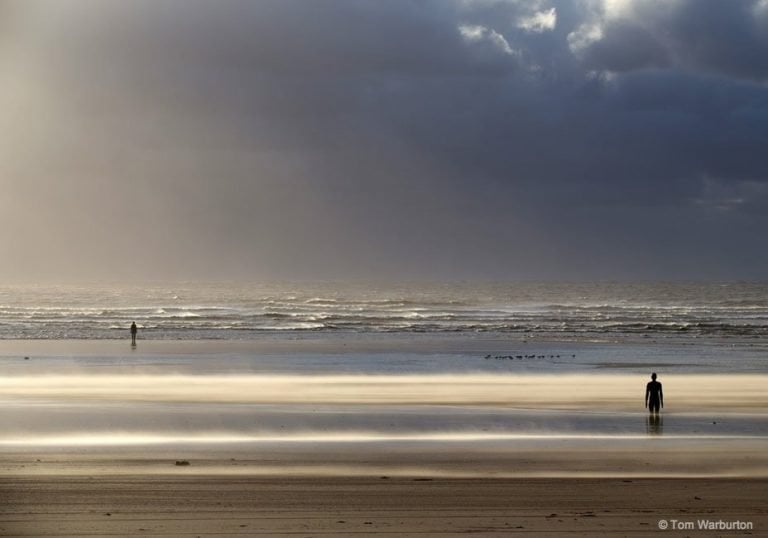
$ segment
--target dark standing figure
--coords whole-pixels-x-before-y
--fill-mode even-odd
[[[130,330],[132,342],[132,346],[136,346],[137,327],[136,323],[134,322],[133,321],[130,327]]]
[[[650,375],[652,380],[646,385],[645,400],[645,405],[651,414],[659,414],[659,409],[664,407],[663,402],[662,384],[656,380],[658,375],[655,372]]]

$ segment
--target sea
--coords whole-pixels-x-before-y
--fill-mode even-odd
[[[663,450],[669,455],[660,475],[674,475],[692,445],[710,456],[711,469],[685,468],[687,474],[715,472],[735,475],[768,475],[768,418],[768,283],[736,282],[567,283],[563,282],[373,282],[235,283],[179,282],[174,283],[0,286],[0,469],[12,474],[42,471],[46,458],[23,459],[32,450],[61,455],[110,454],[109,458],[143,447],[162,460],[184,457],[221,465],[248,460],[249,465],[226,472],[294,472],[304,464],[305,472],[348,472],[353,459],[359,472],[423,473],[440,459],[440,472],[484,474],[488,457],[537,459],[537,455],[559,446],[581,454],[631,447],[639,452]],[[650,417],[642,402],[650,372],[657,372],[666,392],[661,418]],[[139,327],[137,345],[131,345],[129,327],[133,321]],[[398,454],[407,454],[410,467],[398,466]],[[570,472],[584,470],[577,457]],[[619,462],[604,472],[620,473]],[[145,452],[130,461],[146,461]],[[342,463],[338,454],[353,454]]]
[[[553,283],[455,282],[370,283],[280,283],[260,284],[188,282],[133,285],[100,284],[55,286],[0,286],[0,339],[121,339],[131,322],[136,322],[145,340],[249,340],[280,332],[296,335],[314,332],[334,334],[427,333],[496,334],[568,341],[633,338],[692,340],[712,338],[760,341],[768,336],[768,283],[728,282]]]

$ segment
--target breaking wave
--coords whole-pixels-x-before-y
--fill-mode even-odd
[[[323,284],[301,286],[222,284],[69,287],[0,287],[0,338],[77,339],[108,339],[120,337],[133,320],[140,326],[142,337],[156,339],[249,339],[270,331],[337,331],[367,333],[417,332],[422,333],[500,333],[577,339],[618,335],[664,338],[732,337],[755,338],[768,336],[768,285],[749,283],[679,284],[659,283],[637,284],[527,284],[513,283],[473,284],[421,283],[384,286]]]

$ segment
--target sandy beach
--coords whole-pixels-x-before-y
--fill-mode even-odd
[[[113,477],[67,477],[41,476],[0,479],[0,494],[4,500],[0,517],[0,532],[4,536],[364,536],[371,535],[435,537],[469,535],[478,536],[534,535],[539,536],[659,536],[660,520],[670,525],[698,525],[700,521],[741,522],[752,527],[744,530],[703,531],[686,529],[665,531],[677,536],[704,535],[708,536],[763,535],[768,525],[768,515],[764,499],[768,488],[767,480],[695,479],[460,479],[417,477],[225,477],[217,476],[183,477],[137,475]]]
[[[528,368],[524,360],[494,359],[519,343],[501,339],[401,339],[359,338],[252,342],[141,342],[137,350],[126,350],[124,342],[4,342],[0,349],[0,397],[4,411],[0,418],[0,536],[350,536],[376,534],[392,536],[519,535],[657,535],[662,518],[679,535],[759,535],[768,528],[765,501],[768,490],[765,377],[752,362],[739,371],[712,374],[707,368],[669,367],[663,378],[668,402],[659,420],[651,420],[641,404],[646,359],[634,356],[658,354],[679,362],[675,349],[636,346],[571,347],[580,358],[561,368],[555,354],[565,352],[562,343],[538,343],[537,353],[555,357]],[[749,523],[751,528],[698,530],[704,521]]]

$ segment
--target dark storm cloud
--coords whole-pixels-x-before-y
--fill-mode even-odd
[[[754,231],[766,228],[768,107],[767,77],[768,6],[766,2],[697,1],[637,2],[626,0],[569,2],[493,0],[139,1],[132,2],[69,0],[60,2],[6,2],[2,8],[14,12],[1,57],[5,86],[0,116],[5,132],[0,164],[4,191],[0,237],[5,255],[44,274],[221,277],[315,277],[756,278],[768,269],[766,238]]]
[[[669,67],[763,81],[768,75],[768,2],[749,0],[675,0],[667,2],[644,1],[614,2],[621,8],[593,10],[603,37],[588,46],[585,52],[588,63],[598,68],[621,72],[650,67]]]

